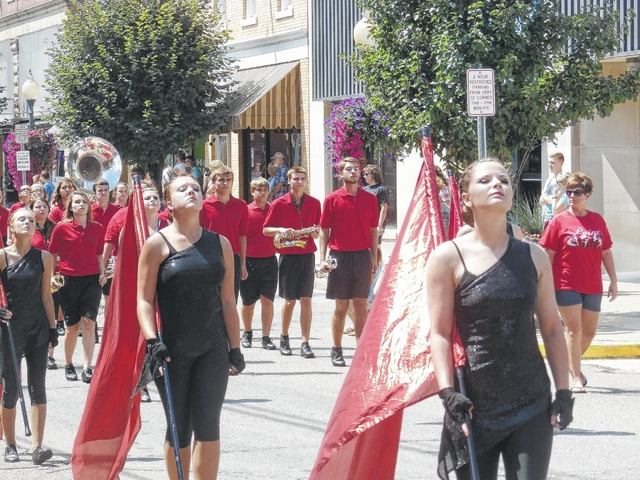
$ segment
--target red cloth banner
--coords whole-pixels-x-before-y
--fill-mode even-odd
[[[430,252],[444,240],[444,229],[441,215],[431,139],[427,136],[422,139],[424,162],[419,175],[414,195],[375,299],[357,349],[332,413],[310,480],[390,480],[394,478],[403,412],[404,408],[437,393],[438,389],[431,361],[429,338],[430,323],[426,309],[426,267]]]
[[[449,176],[449,186],[451,198],[450,219],[448,237],[450,239],[455,239],[458,232],[464,224],[462,217],[461,204],[457,184],[454,175]]]
[[[140,395],[132,396],[140,375],[145,353],[145,343],[138,323],[136,311],[137,275],[139,251],[147,236],[146,219],[140,186],[136,184],[131,198],[125,225],[120,237],[119,248],[108,307],[106,312],[102,344],[91,383],[84,411],[72,452],[71,462],[73,475],[76,480],[117,479],[124,466],[127,455],[140,429]]]

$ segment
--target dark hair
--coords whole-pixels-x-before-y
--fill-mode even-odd
[[[101,185],[105,185],[108,187],[109,187],[109,183],[106,179],[102,178],[100,178],[93,183],[93,189],[94,195],[97,191],[97,187]]]
[[[377,165],[366,165],[363,170],[365,172],[371,174],[376,184],[383,184],[384,182],[381,170],[379,166]]]
[[[45,242],[48,248],[51,235],[56,224],[47,218],[46,217],[44,225],[41,230],[36,220],[36,230],[40,229],[44,238]],[[30,203],[29,207],[33,212],[34,207],[37,202],[41,202],[45,204],[50,212],[50,205],[45,199],[41,198],[37,198]]]
[[[179,160],[185,161],[186,157],[186,156],[185,152],[180,150],[181,151],[178,151],[177,155],[176,155]]]
[[[78,195],[82,196],[87,202],[88,207],[87,214],[87,223],[93,223],[91,203],[89,198],[87,194],[80,190],[75,190],[70,196],[65,209],[65,218],[63,221],[71,222],[74,218],[73,213],[71,205],[72,205],[72,200],[73,196]]]
[[[61,186],[66,183],[69,183],[73,187],[73,191],[77,190],[76,186],[72,180],[68,177],[64,177],[59,181],[54,190],[52,204],[57,205],[61,203],[62,201]]]
[[[49,172],[45,171],[42,171],[40,175],[42,179],[50,180],[50,176]]]

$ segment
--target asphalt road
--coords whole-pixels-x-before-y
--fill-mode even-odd
[[[314,297],[314,316],[311,345],[316,354],[316,359],[303,359],[297,353],[300,341],[296,310],[291,330],[291,340],[295,356],[284,357],[277,351],[267,351],[260,348],[259,307],[254,318],[254,347],[244,351],[248,366],[244,373],[230,379],[221,422],[221,449],[220,479],[307,479],[314,463],[327,423],[347,369],[332,367],[329,357],[331,304],[319,290]],[[589,380],[588,393],[577,397],[573,423],[569,429],[555,435],[549,478],[590,480],[639,478],[640,416],[635,413],[640,397],[640,360],[586,360],[584,370]],[[47,379],[49,416],[43,445],[55,451],[52,460],[39,467],[32,465],[28,451],[31,442],[23,436],[18,437],[18,448],[22,461],[16,464],[7,464],[0,460],[0,480],[45,479],[59,480],[72,478],[69,461],[74,438],[81,416],[88,387],[81,382],[66,382],[63,369],[49,372]],[[431,398],[405,411],[396,479],[436,479],[436,466],[443,410],[438,400]],[[124,480],[166,478],[162,454],[165,421],[158,395],[151,387],[152,403],[142,405],[142,427],[120,478]],[[349,365],[355,347],[354,337],[345,337],[345,357]],[[272,339],[277,340],[280,325],[279,314],[281,303],[277,299]],[[81,365],[81,351],[78,345],[75,358],[75,365]],[[23,434],[22,419],[18,412],[17,431]],[[61,366],[61,349],[56,358]]]

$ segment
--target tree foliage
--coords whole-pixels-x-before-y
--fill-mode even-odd
[[[217,29],[220,19],[213,2],[206,0],[78,0],[70,11],[50,53],[52,60],[47,73],[51,121],[61,129],[64,141],[92,135],[102,137],[114,144],[127,163],[155,163],[195,138],[203,137],[216,130],[226,119],[225,98],[229,90],[231,72],[226,47],[228,34]]]
[[[414,146],[420,125],[431,124],[436,152],[454,166],[477,157],[476,119],[466,114],[466,70],[470,68],[491,68],[495,70],[497,114],[487,119],[488,154],[506,158],[522,148],[527,156],[541,141],[553,139],[554,135],[583,118],[609,115],[616,104],[636,98],[640,89],[639,72],[624,72],[616,77],[603,75],[601,60],[617,51],[630,16],[621,22],[620,12],[613,11],[612,2],[605,0],[605,7],[586,7],[572,17],[560,14],[558,0],[447,0],[359,0],[360,5],[370,12],[373,24],[371,33],[377,46],[360,48],[352,59],[358,78],[364,82],[367,99],[391,121],[391,136],[396,143]]]

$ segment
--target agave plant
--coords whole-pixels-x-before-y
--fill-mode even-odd
[[[542,209],[535,195],[527,194],[523,194],[515,198],[510,212],[511,218],[523,231],[523,239],[537,243],[544,229],[543,214]]]

